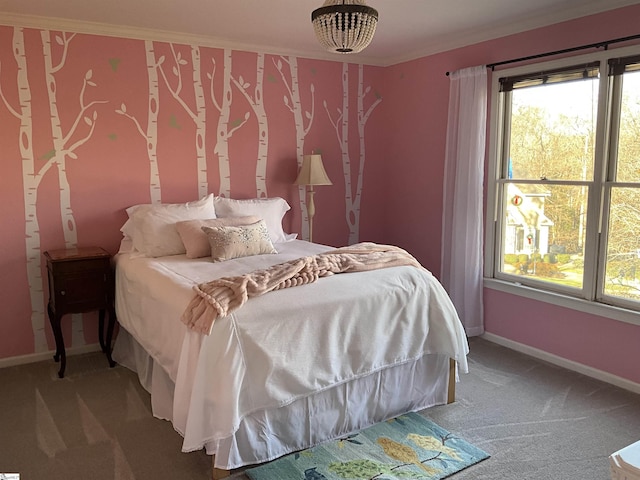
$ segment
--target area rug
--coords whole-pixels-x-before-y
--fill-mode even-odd
[[[245,474],[253,480],[340,480],[346,479],[369,480],[403,480],[408,479],[439,480],[458,472],[489,457],[487,453],[416,413],[410,413],[370,427],[355,434],[286,456],[261,466],[245,470]]]

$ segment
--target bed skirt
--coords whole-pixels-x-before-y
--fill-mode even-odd
[[[205,448],[208,455],[215,455],[215,467],[222,469],[232,469],[268,461],[298,450],[311,447],[327,440],[344,436],[401,414],[447,403],[449,376],[449,358],[444,355],[426,355],[417,360],[391,367],[339,385],[307,397],[298,399],[284,407],[254,412],[244,418],[236,432],[229,437],[217,440],[207,437],[206,425],[201,425],[201,432],[190,432],[189,437],[199,439],[189,445],[183,444],[184,453]],[[173,422],[174,414],[174,383],[168,375],[124,328],[120,328],[113,352],[113,360],[137,373],[142,386],[151,394],[152,413],[155,417]],[[185,438],[185,433],[176,428],[174,423],[174,428]]]

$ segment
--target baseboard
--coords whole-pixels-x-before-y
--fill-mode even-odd
[[[52,360],[55,350],[37,353],[0,359],[0,368],[2,368],[38,362],[48,360]],[[65,349],[66,357],[92,352],[101,351],[101,348],[99,344],[92,344],[76,347]]]
[[[490,333],[486,332],[480,337],[486,340],[539,359],[558,366],[568,369],[590,377],[619,387],[640,395],[640,384],[595,368],[584,365],[527,345]]]

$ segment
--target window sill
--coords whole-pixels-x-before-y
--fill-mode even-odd
[[[640,326],[640,312],[630,310],[622,308],[577,298],[557,293],[544,291],[530,287],[524,285],[491,278],[484,278],[484,287],[508,293],[583,312],[631,324]]]

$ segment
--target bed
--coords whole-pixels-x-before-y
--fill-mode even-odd
[[[221,477],[231,469],[263,462],[358,430],[403,413],[447,403],[453,378],[452,365],[466,373],[468,347],[464,330],[442,285],[424,268],[401,266],[329,276],[308,284],[277,290],[252,298],[232,313],[216,320],[206,334],[188,327],[181,319],[195,295],[194,287],[217,278],[240,276],[302,258],[330,252],[334,248],[293,239],[281,231],[281,219],[288,206],[281,198],[275,215],[263,212],[263,201],[254,200],[259,209],[241,208],[226,213],[224,207],[191,214],[199,219],[226,214],[231,218],[252,214],[265,219],[274,253],[243,256],[213,262],[210,258],[161,249],[155,252],[171,255],[153,255],[142,253],[146,245],[124,248],[115,256],[116,278],[116,313],[121,327],[114,347],[113,360],[137,372],[143,386],[150,392],[154,416],[170,421],[183,438],[183,452],[205,449],[213,457],[214,475]],[[141,234],[125,224],[122,231],[127,242]],[[165,234],[184,212],[163,220]],[[226,232],[235,227],[219,227]]]

